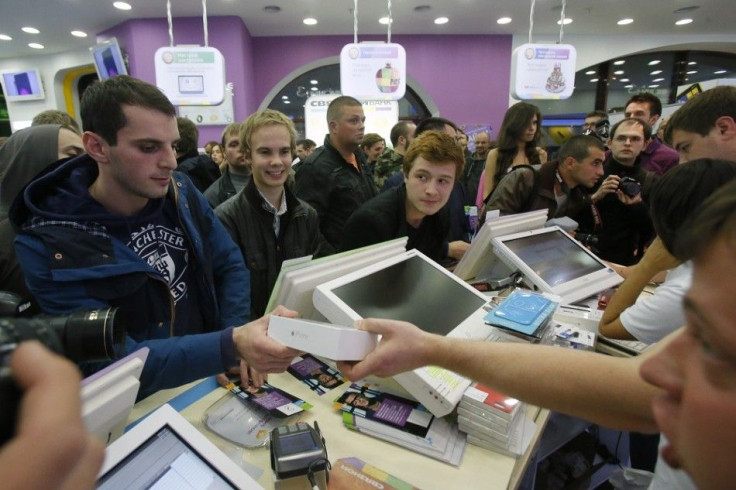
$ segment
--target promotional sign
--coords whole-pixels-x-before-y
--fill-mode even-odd
[[[341,51],[340,58],[340,71],[341,93],[363,100],[399,100],[404,96],[406,88],[406,54],[404,49],[401,45],[393,43],[352,43],[344,46]]]
[[[226,85],[224,100],[221,104],[212,106],[183,106],[179,107],[179,116],[188,118],[193,121],[197,125],[226,125],[234,122],[234,112],[233,103],[232,82]]]
[[[160,47],[155,54],[155,64],[156,84],[165,94],[174,105],[182,106],[191,105],[218,105],[223,102],[225,89],[225,77],[224,58],[217,48],[192,46],[178,46],[174,47]]]
[[[540,44],[526,43],[515,49],[512,55],[511,84],[512,96],[517,99],[567,99],[573,94],[575,78],[576,50],[572,45],[562,44]]]
[[[387,144],[390,143],[390,130],[398,122],[399,116],[398,102],[386,100],[361,100],[365,117],[365,133],[376,133],[380,135],[386,140]],[[329,103],[341,94],[330,94],[328,95],[318,95],[308,98],[304,105],[305,111],[305,137],[314,141],[321,146],[325,136],[329,131],[326,114]]]

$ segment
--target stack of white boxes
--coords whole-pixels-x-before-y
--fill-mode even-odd
[[[524,453],[530,442],[536,428],[535,424],[525,416],[525,405],[517,400],[506,396],[496,391],[475,383],[468,388],[458,406],[458,417],[459,429],[468,434],[467,439],[469,443],[511,456],[516,457]]]

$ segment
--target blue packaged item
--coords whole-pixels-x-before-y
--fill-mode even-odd
[[[558,303],[540,294],[529,291],[516,290],[501,303],[484,317],[484,321],[491,325],[527,335],[534,336],[538,329],[546,323],[552,315],[557,307]]]

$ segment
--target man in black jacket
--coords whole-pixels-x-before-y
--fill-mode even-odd
[[[329,133],[325,138],[323,146],[318,148],[299,166],[296,174],[295,189],[296,195],[311,205],[318,212],[321,231],[328,243],[336,249],[341,241],[345,224],[354,211],[365,202],[376,195],[378,191],[371,177],[363,172],[362,166],[365,162],[365,156],[358,150],[364,135],[364,113],[361,102],[349,96],[340,96],[331,102],[327,111]]]
[[[290,119],[278,111],[267,109],[250,116],[240,127],[239,139],[242,143],[242,152],[252,171],[251,179],[242,192],[216,208],[215,212],[240,249],[250,272],[251,288],[251,310],[253,315],[260,316],[264,313],[283,260],[310,255],[317,257],[328,254],[329,249],[320,232],[317,214],[308,204],[296,198],[285,183],[290,173],[295,145],[295,129]]]
[[[198,190],[203,192],[222,175],[221,174],[218,167],[207,154],[200,155],[198,151],[198,140],[199,134],[196,125],[189,119],[182,117],[177,117],[177,124],[179,131],[180,139],[176,146],[177,170],[187,175]]]

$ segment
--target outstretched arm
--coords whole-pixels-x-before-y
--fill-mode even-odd
[[[358,328],[382,334],[380,345],[362,361],[355,363],[338,363],[338,367],[350,379],[360,379],[370,374],[389,376],[425,365],[436,365],[456,372],[526,402],[585,419],[609,427],[627,430],[654,431],[656,427],[650,407],[652,397],[660,391],[646,383],[638,375],[639,366],[650,353],[634,358],[620,358],[556,347],[525,344],[472,341],[443,337],[427,333],[408,323],[389,320],[366,319],[358,323]]]

